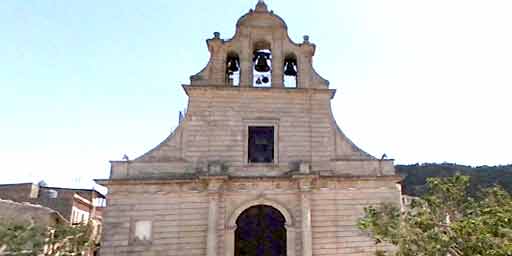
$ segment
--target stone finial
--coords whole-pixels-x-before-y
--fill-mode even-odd
[[[311,62],[311,58],[314,54],[315,52],[315,48],[316,48],[314,44],[310,43],[310,39],[308,35],[304,35],[303,39],[303,43],[301,45],[302,48],[305,49],[305,53],[307,54],[309,61],[310,62]]]
[[[208,39],[207,42],[208,48],[211,53],[215,53],[220,49],[222,44],[223,44],[223,40],[220,37],[220,33],[218,32],[213,32],[214,36],[212,39]]]
[[[304,35],[303,38],[303,43],[309,43],[309,37],[310,39],[309,35]]]
[[[268,12],[268,10],[267,6],[263,0],[258,0],[258,3],[256,4],[255,11],[258,12]]]

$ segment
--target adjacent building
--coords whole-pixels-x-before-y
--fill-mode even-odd
[[[87,223],[92,226],[91,238],[96,246],[83,253],[86,255],[97,255],[97,249],[100,245],[102,226],[102,214],[106,204],[105,196],[97,191],[92,189],[78,189],[54,187],[46,186],[43,181],[37,184],[31,183],[5,184],[0,184],[0,220],[11,221],[28,221],[47,226],[52,226],[59,224],[73,225]]]
[[[26,202],[43,206],[55,210],[69,222],[73,224],[94,220],[101,223],[102,219],[102,212],[106,205],[106,199],[104,195],[93,189],[76,189],[70,188],[50,187],[45,185],[32,183],[19,183],[17,184],[0,184],[0,199],[11,200],[17,202]]]
[[[16,202],[11,200],[6,200],[0,199],[0,220],[5,221],[33,222],[41,225],[48,226],[52,226],[56,225],[60,223],[66,223],[66,220],[56,211],[47,207],[42,206],[25,202],[25,203]]]

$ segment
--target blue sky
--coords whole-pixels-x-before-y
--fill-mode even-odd
[[[167,136],[177,125],[178,111],[185,108],[187,99],[180,85],[189,82],[189,76],[201,70],[209,59],[205,41],[216,30],[226,39],[233,35],[237,19],[255,5],[256,0],[196,1],[35,1],[2,0],[0,4],[0,155],[1,166],[0,183],[46,180],[50,185],[89,187],[93,178],[107,178],[109,171],[108,160],[118,160],[125,154],[133,158],[152,148]],[[291,38],[299,43],[305,33],[318,48],[313,62],[316,69],[338,92],[332,103],[335,116],[342,130],[359,146],[373,155],[379,156],[385,153],[399,164],[422,162],[453,162],[471,165],[511,164],[512,56],[512,2],[505,0],[474,1],[470,0],[399,0],[377,1],[364,0],[284,1],[268,0],[266,4],[287,22]]]

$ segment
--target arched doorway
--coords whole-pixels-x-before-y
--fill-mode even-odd
[[[285,218],[278,210],[271,206],[265,205],[256,205],[248,208],[240,214],[236,221],[237,226],[235,232],[235,256],[286,256],[287,239],[286,235],[287,231],[285,227]]]

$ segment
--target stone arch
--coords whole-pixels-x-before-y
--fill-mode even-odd
[[[259,197],[259,198],[252,200],[243,203],[234,210],[229,216],[226,223],[225,232],[225,256],[233,256],[235,248],[235,231],[237,227],[236,222],[239,216],[247,209],[253,206],[261,205],[265,205],[273,207],[281,213],[285,219],[286,238],[287,248],[287,256],[295,256],[295,236],[296,228],[294,227],[294,223],[293,218],[289,211],[282,205],[272,200],[268,199],[264,197]]]
[[[252,50],[254,51],[266,49],[272,49],[272,46],[271,41],[264,39],[257,39],[259,40],[254,40],[253,46]]]
[[[232,86],[239,86],[240,84],[240,78],[241,70],[239,53],[236,51],[231,50],[226,54],[225,59],[225,80],[227,85]]]
[[[297,88],[299,87],[298,83],[299,79],[298,78],[300,74],[301,76],[299,69],[299,64],[297,55],[293,52],[288,52],[284,55],[283,64],[283,84],[285,87],[292,88]],[[295,76],[288,76],[286,73],[289,64],[295,72]]]
[[[228,220],[227,225],[231,227],[236,226],[236,221],[240,214],[247,209],[253,206],[260,205],[265,205],[270,206],[278,210],[284,217],[286,222],[285,223],[286,226],[293,226],[293,220],[292,216],[286,208],[280,204],[272,200],[262,197],[260,197],[260,198],[246,202],[241,205],[236,209],[233,212],[230,216]]]
[[[253,78],[252,85],[254,87],[271,87],[272,83],[272,72],[273,74],[272,65],[273,61],[272,52],[272,41],[262,39],[260,40],[255,40],[253,44],[252,50],[252,74]]]
[[[237,227],[235,230],[235,256],[244,256],[248,254],[256,253],[262,255],[269,255],[282,256],[286,255],[286,231],[285,224],[286,220],[281,212],[272,206],[264,205],[256,205],[248,208],[241,213],[237,220]]]

